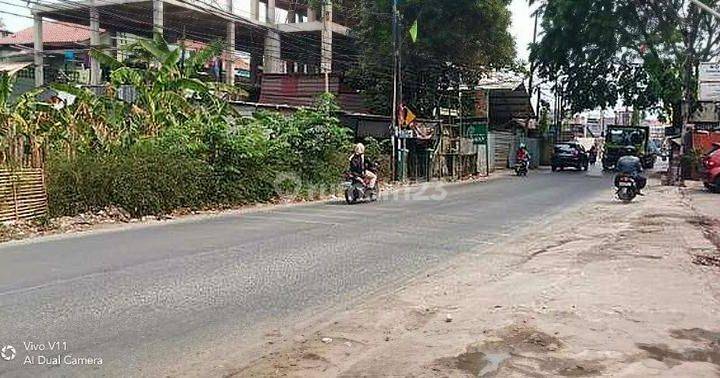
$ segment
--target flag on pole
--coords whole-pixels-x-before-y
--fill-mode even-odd
[[[404,123],[406,126],[410,126],[416,119],[417,118],[416,116],[409,108],[405,107],[405,114]]]
[[[415,42],[416,44],[418,37],[418,20],[416,19],[411,27],[409,31],[410,36],[414,44]]]

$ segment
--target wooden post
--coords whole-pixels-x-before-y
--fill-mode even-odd
[[[45,177],[45,173],[43,168],[39,169],[41,175],[42,185],[44,196],[45,212],[44,216],[49,217],[49,201],[48,197],[47,186]]]
[[[17,190],[15,176],[11,176],[11,182],[13,194],[14,209],[15,219],[16,222],[19,221],[19,205],[17,195]]]

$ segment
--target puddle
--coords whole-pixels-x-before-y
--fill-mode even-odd
[[[497,372],[503,362],[511,357],[509,353],[504,352],[494,353],[485,353],[478,351],[476,347],[470,347],[467,351],[453,358],[451,363],[456,369],[464,371],[474,376],[482,377]]]
[[[496,372],[500,367],[501,364],[510,357],[510,353],[496,353],[492,354],[485,354],[484,359],[486,363],[485,365],[479,373],[479,376],[484,376],[488,374]]]
[[[561,350],[565,347],[559,338],[527,326],[510,326],[496,332],[492,340],[466,346],[465,352],[453,357],[445,357],[436,360],[433,370],[442,372],[446,369],[458,371],[477,377],[493,377],[506,375],[509,369],[522,372],[526,375],[535,376],[562,376],[575,377],[601,375],[604,369],[603,365],[598,361],[577,360],[568,358],[558,358],[554,352]]]

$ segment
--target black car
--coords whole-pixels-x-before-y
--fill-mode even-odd
[[[554,148],[554,153],[552,159],[552,171],[561,170],[567,167],[572,167],[581,170],[587,170],[589,165],[589,156],[586,150],[580,143],[574,142],[568,142],[555,145]]]

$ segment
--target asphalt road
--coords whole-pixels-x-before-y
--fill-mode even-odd
[[[541,218],[559,213],[604,190],[611,194],[609,177],[589,177],[581,172],[532,172],[528,178],[505,177],[485,183],[445,187],[445,195],[435,188],[423,188],[375,203],[352,206],[327,203],[224,216],[69,237],[10,244],[0,247],[0,345],[13,345],[18,353],[13,361],[0,360],[0,372],[13,376],[63,375],[128,375],[223,374],[270,345],[262,345],[271,329],[275,336],[321,313],[338,310],[376,292],[387,290],[460,253],[482,253],[484,246],[498,241],[522,227],[530,227]],[[78,357],[87,358],[83,362],[102,360],[102,365],[72,365]],[[30,342],[46,346],[44,351],[27,351]],[[38,365],[42,361],[50,364],[60,354],[60,366]]]

